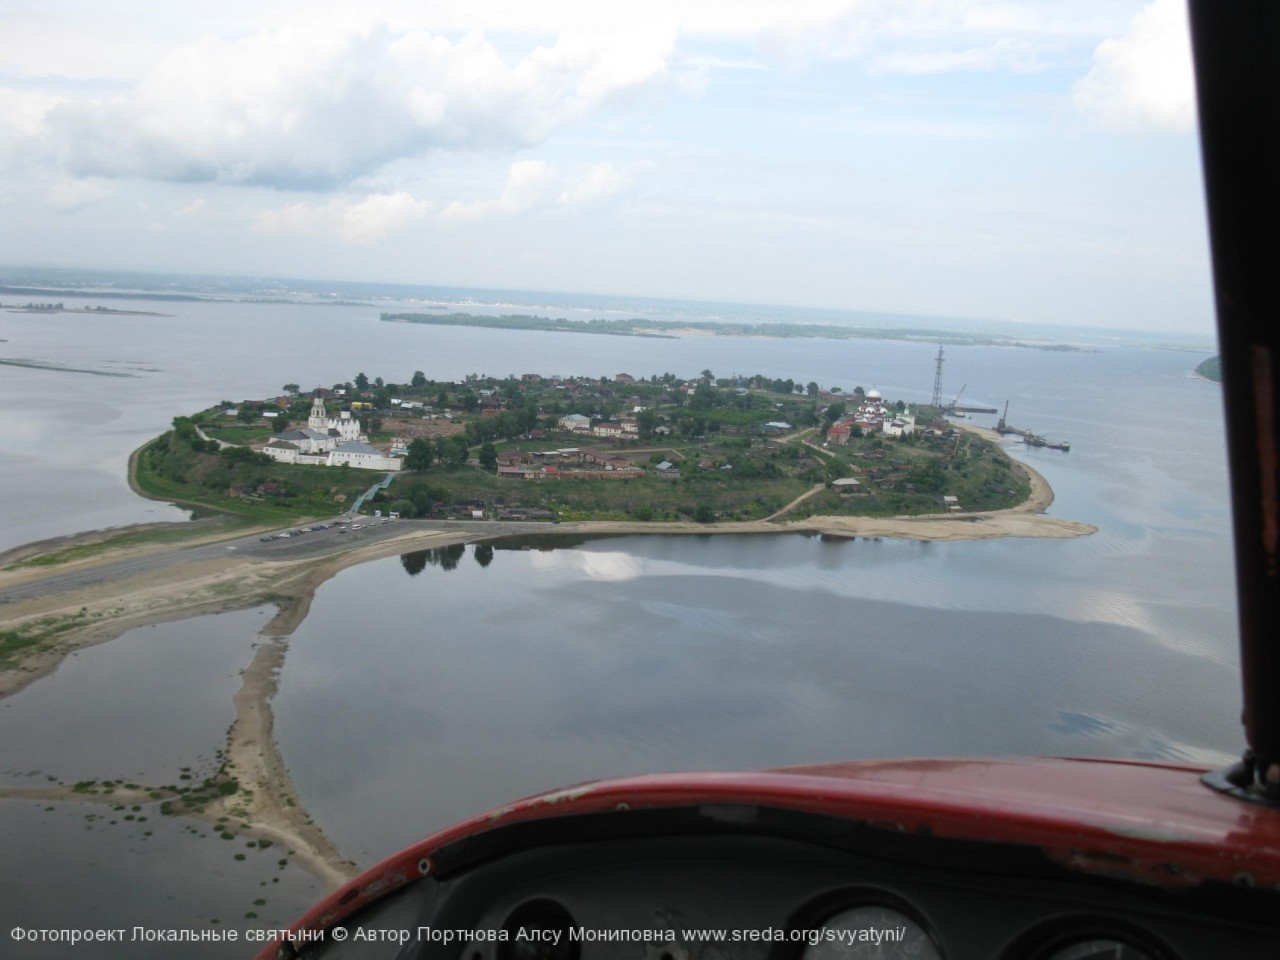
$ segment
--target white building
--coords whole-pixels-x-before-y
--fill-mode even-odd
[[[348,411],[343,411],[336,417],[328,416],[323,400],[318,394],[314,399],[307,425],[273,435],[262,451],[277,462],[299,464],[333,466],[345,465],[362,469],[393,471],[401,469],[401,460],[390,457],[367,443],[367,436],[361,434],[359,421]]]
[[[348,466],[363,469],[370,469],[384,471],[397,471],[401,469],[402,459],[389,457],[379,450],[363,442],[357,441],[350,441],[339,445],[329,452],[327,466]]]
[[[882,432],[888,435],[899,437],[914,434],[915,430],[915,416],[905,414],[884,420],[882,424]]]
[[[359,421],[353,418],[350,411],[342,410],[337,418],[328,417],[322,398],[318,395],[314,399],[307,427],[314,431],[327,433],[336,439],[331,449],[339,443],[354,441],[367,441],[367,437],[361,435]]]

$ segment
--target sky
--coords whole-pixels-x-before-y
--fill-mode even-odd
[[[632,4],[591,0],[368,0],[352,7],[285,0],[0,0],[0,264],[394,282],[698,299],[1203,334],[1212,332],[1212,305],[1185,0],[653,0]]]

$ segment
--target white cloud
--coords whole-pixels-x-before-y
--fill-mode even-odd
[[[1183,0],[1153,0],[1133,18],[1127,36],[1102,42],[1095,51],[1092,70],[1074,87],[1073,100],[1081,111],[1103,127],[1121,133],[1185,133],[1194,130],[1196,117],[1193,73],[1187,17]]]
[[[333,224],[340,221],[341,212],[345,205],[340,199],[336,198],[325,204],[313,204],[301,201],[281,207],[262,210],[255,216],[254,228],[265,233],[284,234],[312,234],[331,228]]]
[[[112,184],[96,179],[79,180],[75,179],[59,179],[51,184],[47,192],[47,198],[51,207],[60,212],[74,212],[107,199],[114,195],[115,189]]]
[[[1039,68],[1043,53],[1103,35],[1119,26],[1115,0],[979,0],[812,0],[774,7],[772,19],[759,26],[759,46],[793,66],[811,61],[867,59],[873,73],[930,74],[957,71],[1024,71]]]
[[[896,51],[873,57],[868,66],[869,72],[876,74],[924,75],[959,71],[982,72],[1005,70],[1016,73],[1030,72],[1041,68],[1041,45],[1025,40],[1005,37],[986,45],[956,49],[917,51]]]
[[[341,234],[349,242],[365,244],[377,243],[389,236],[402,231],[414,222],[426,217],[434,207],[430,202],[416,200],[404,191],[391,194],[375,194],[359,203],[350,205],[343,211]]]
[[[427,216],[434,209],[431,201],[417,200],[404,191],[391,194],[374,194],[359,200],[336,197],[323,204],[300,202],[260,212],[255,219],[255,228],[265,233],[335,236],[350,244],[371,245],[381,242]]]
[[[479,32],[455,40],[420,30],[398,33],[385,24],[334,18],[253,34],[231,42],[209,35],[162,58],[127,96],[61,104],[46,115],[66,167],[72,174],[291,187],[328,186],[345,182],[395,159],[418,156],[432,149],[517,148],[537,144],[563,125],[667,79],[676,35],[669,30],[644,30],[608,35],[565,35],[520,57],[505,57]]]
[[[607,162],[601,162],[585,168],[564,187],[558,199],[559,204],[576,207],[588,205],[620,192],[627,185],[630,179],[628,173]]]
[[[0,163],[30,162],[39,155],[41,138],[46,134],[45,118],[51,110],[64,100],[60,97],[44,93],[6,88],[0,88]]]
[[[440,217],[444,222],[461,223],[501,217],[515,217],[535,209],[566,208],[580,208],[599,202],[620,192],[632,182],[637,171],[647,165],[633,164],[620,168],[608,162],[601,162],[580,167],[568,174],[540,160],[520,160],[511,164],[502,192],[496,198],[471,201],[453,201],[444,208]]]
[[[501,195],[496,199],[465,202],[453,201],[441,212],[444,221],[463,222],[483,219],[496,215],[517,215],[541,203],[547,195],[553,176],[551,167],[542,160],[522,160],[512,163]]]

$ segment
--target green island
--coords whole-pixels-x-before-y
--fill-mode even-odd
[[[1198,365],[1195,370],[1196,374],[1209,380],[1220,383],[1221,379],[1220,355],[1216,355],[1205,360]]]
[[[133,482],[146,495],[241,516],[255,522],[281,525],[351,511],[358,502],[360,511],[429,519],[691,521],[704,524],[818,516],[882,517],[1000,510],[1024,502],[1031,491],[1026,477],[992,441],[950,425],[931,407],[887,400],[859,386],[850,391],[757,376],[718,379],[708,370],[688,381],[673,375],[549,378],[534,374],[439,383],[418,372],[405,384],[359,375],[352,381],[306,393],[290,383],[278,397],[224,403],[174,420],[173,428],[137,452]]]
[[[172,315],[149,311],[125,310],[100,306],[66,307],[63,302],[45,302],[5,303],[0,300],[0,309],[18,313],[56,314],[63,313],[85,313],[97,315],[143,316],[167,317]]]
[[[671,338],[686,334],[740,337],[858,339],[921,341],[951,345],[989,345],[1022,347],[1055,351],[1081,351],[1079,346],[1056,342],[997,337],[923,328],[852,326],[812,323],[692,321],[665,321],[646,319],[592,319],[584,321],[526,315],[489,316],[457,312],[444,314],[396,313],[382,312],[381,321],[448,326],[482,327],[509,330],[585,333],[602,335]]]

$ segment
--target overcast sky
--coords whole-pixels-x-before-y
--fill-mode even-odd
[[[652,0],[628,4],[604,0],[368,0],[350,8],[282,0],[0,0],[0,262],[16,264],[265,275],[649,295],[1208,333],[1213,327],[1184,0]]]

